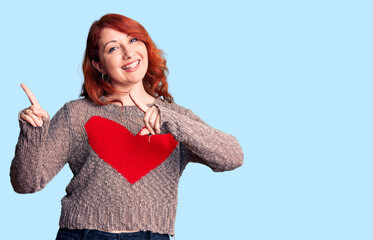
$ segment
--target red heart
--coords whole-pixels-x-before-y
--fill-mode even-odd
[[[178,143],[171,134],[153,135],[150,139],[148,135],[142,136],[133,134],[123,126],[116,122],[98,116],[94,116],[89,119],[85,125],[89,143],[92,148],[100,158],[109,164],[126,178],[129,182],[133,184],[159,165],[168,158],[168,157],[174,150]]]

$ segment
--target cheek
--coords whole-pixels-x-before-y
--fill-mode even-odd
[[[111,57],[107,59],[106,60],[104,63],[105,68],[108,70],[114,69],[118,64],[117,65],[118,61],[119,60],[117,60],[113,57]]]
[[[147,70],[148,68],[149,60],[148,59],[147,52],[145,52],[143,60],[144,60],[144,65],[146,68]]]
[[[148,59],[146,58],[144,58],[144,74],[146,74],[148,70]]]

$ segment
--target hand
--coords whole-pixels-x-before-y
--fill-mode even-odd
[[[44,124],[43,123],[42,117],[49,118],[49,116],[47,112],[41,108],[41,107],[36,98],[31,91],[25,84],[21,84],[21,86],[24,91],[28,97],[31,103],[31,106],[24,110],[22,114],[21,113],[20,118],[35,127],[40,127]]]
[[[138,108],[145,113],[144,119],[145,127],[147,128],[142,129],[139,134],[141,136],[150,134],[154,135],[157,133],[158,135],[161,131],[160,130],[160,112],[158,108],[159,107],[154,106],[150,107],[150,108],[143,103],[138,100],[132,93],[128,93],[131,99]]]

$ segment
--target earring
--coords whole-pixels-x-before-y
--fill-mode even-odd
[[[101,73],[101,76],[103,81],[108,82],[109,78],[107,74]]]

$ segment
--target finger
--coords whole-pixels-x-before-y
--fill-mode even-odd
[[[48,113],[47,112],[47,111],[43,110],[45,109],[42,109],[40,115],[38,116],[43,117],[44,117],[48,119],[50,118]]]
[[[145,128],[141,130],[139,134],[140,136],[149,135],[150,133],[148,129],[146,128]]]
[[[150,126],[149,118],[151,114],[152,109],[151,111],[151,109],[147,111],[144,116],[143,120],[145,124],[145,126],[153,136],[155,133],[151,125]]]
[[[34,114],[32,110],[28,109],[27,108],[24,112],[24,114],[32,118],[34,122],[35,122],[37,126],[42,126],[43,124],[43,123],[42,119]]]
[[[34,114],[35,115],[41,120],[41,116],[42,118],[46,113],[47,115],[48,117],[48,114],[46,112],[46,111],[39,107],[34,105],[32,105],[27,109],[25,110],[26,114],[30,115]]]
[[[37,126],[41,127],[43,124],[43,122],[41,118],[36,116],[37,115],[31,114],[33,115],[29,115],[27,116],[31,117],[36,124]]]
[[[44,114],[43,110],[39,109],[35,109],[37,110],[33,110],[34,114],[38,116],[39,117],[45,116],[44,115]]]
[[[150,117],[149,121],[151,126],[155,131],[158,135],[160,132],[160,113],[159,109],[155,106],[152,107],[153,111]]]
[[[21,114],[21,119],[22,119],[30,124],[35,127],[37,127],[36,123],[34,122],[32,118],[24,113]]]
[[[141,102],[135,99],[135,97],[131,94],[133,93],[129,93],[129,95],[131,99],[137,107],[145,113],[145,111],[146,113],[149,109],[150,108]]]
[[[155,130],[155,125],[156,119],[159,114],[156,108],[157,107],[153,107],[147,112],[150,112],[149,121],[148,119],[150,126],[153,127],[151,128]]]
[[[149,121],[144,119],[145,125],[147,130],[153,135],[155,135],[155,131],[153,129],[150,125]]]
[[[32,105],[40,106],[40,105],[37,100],[33,93],[31,91],[26,85],[22,83],[21,86],[24,91],[28,97]]]
[[[36,115],[41,118],[42,117],[49,118],[49,115],[44,109],[40,108],[40,105],[39,107],[34,105],[30,106],[29,109],[31,109],[35,115]]]
[[[160,134],[161,130],[160,129],[160,115],[157,115],[157,117],[155,121],[155,127],[154,127],[157,134]]]
[[[29,108],[34,114],[39,116],[42,112],[42,108],[39,106],[33,105],[32,104]]]

